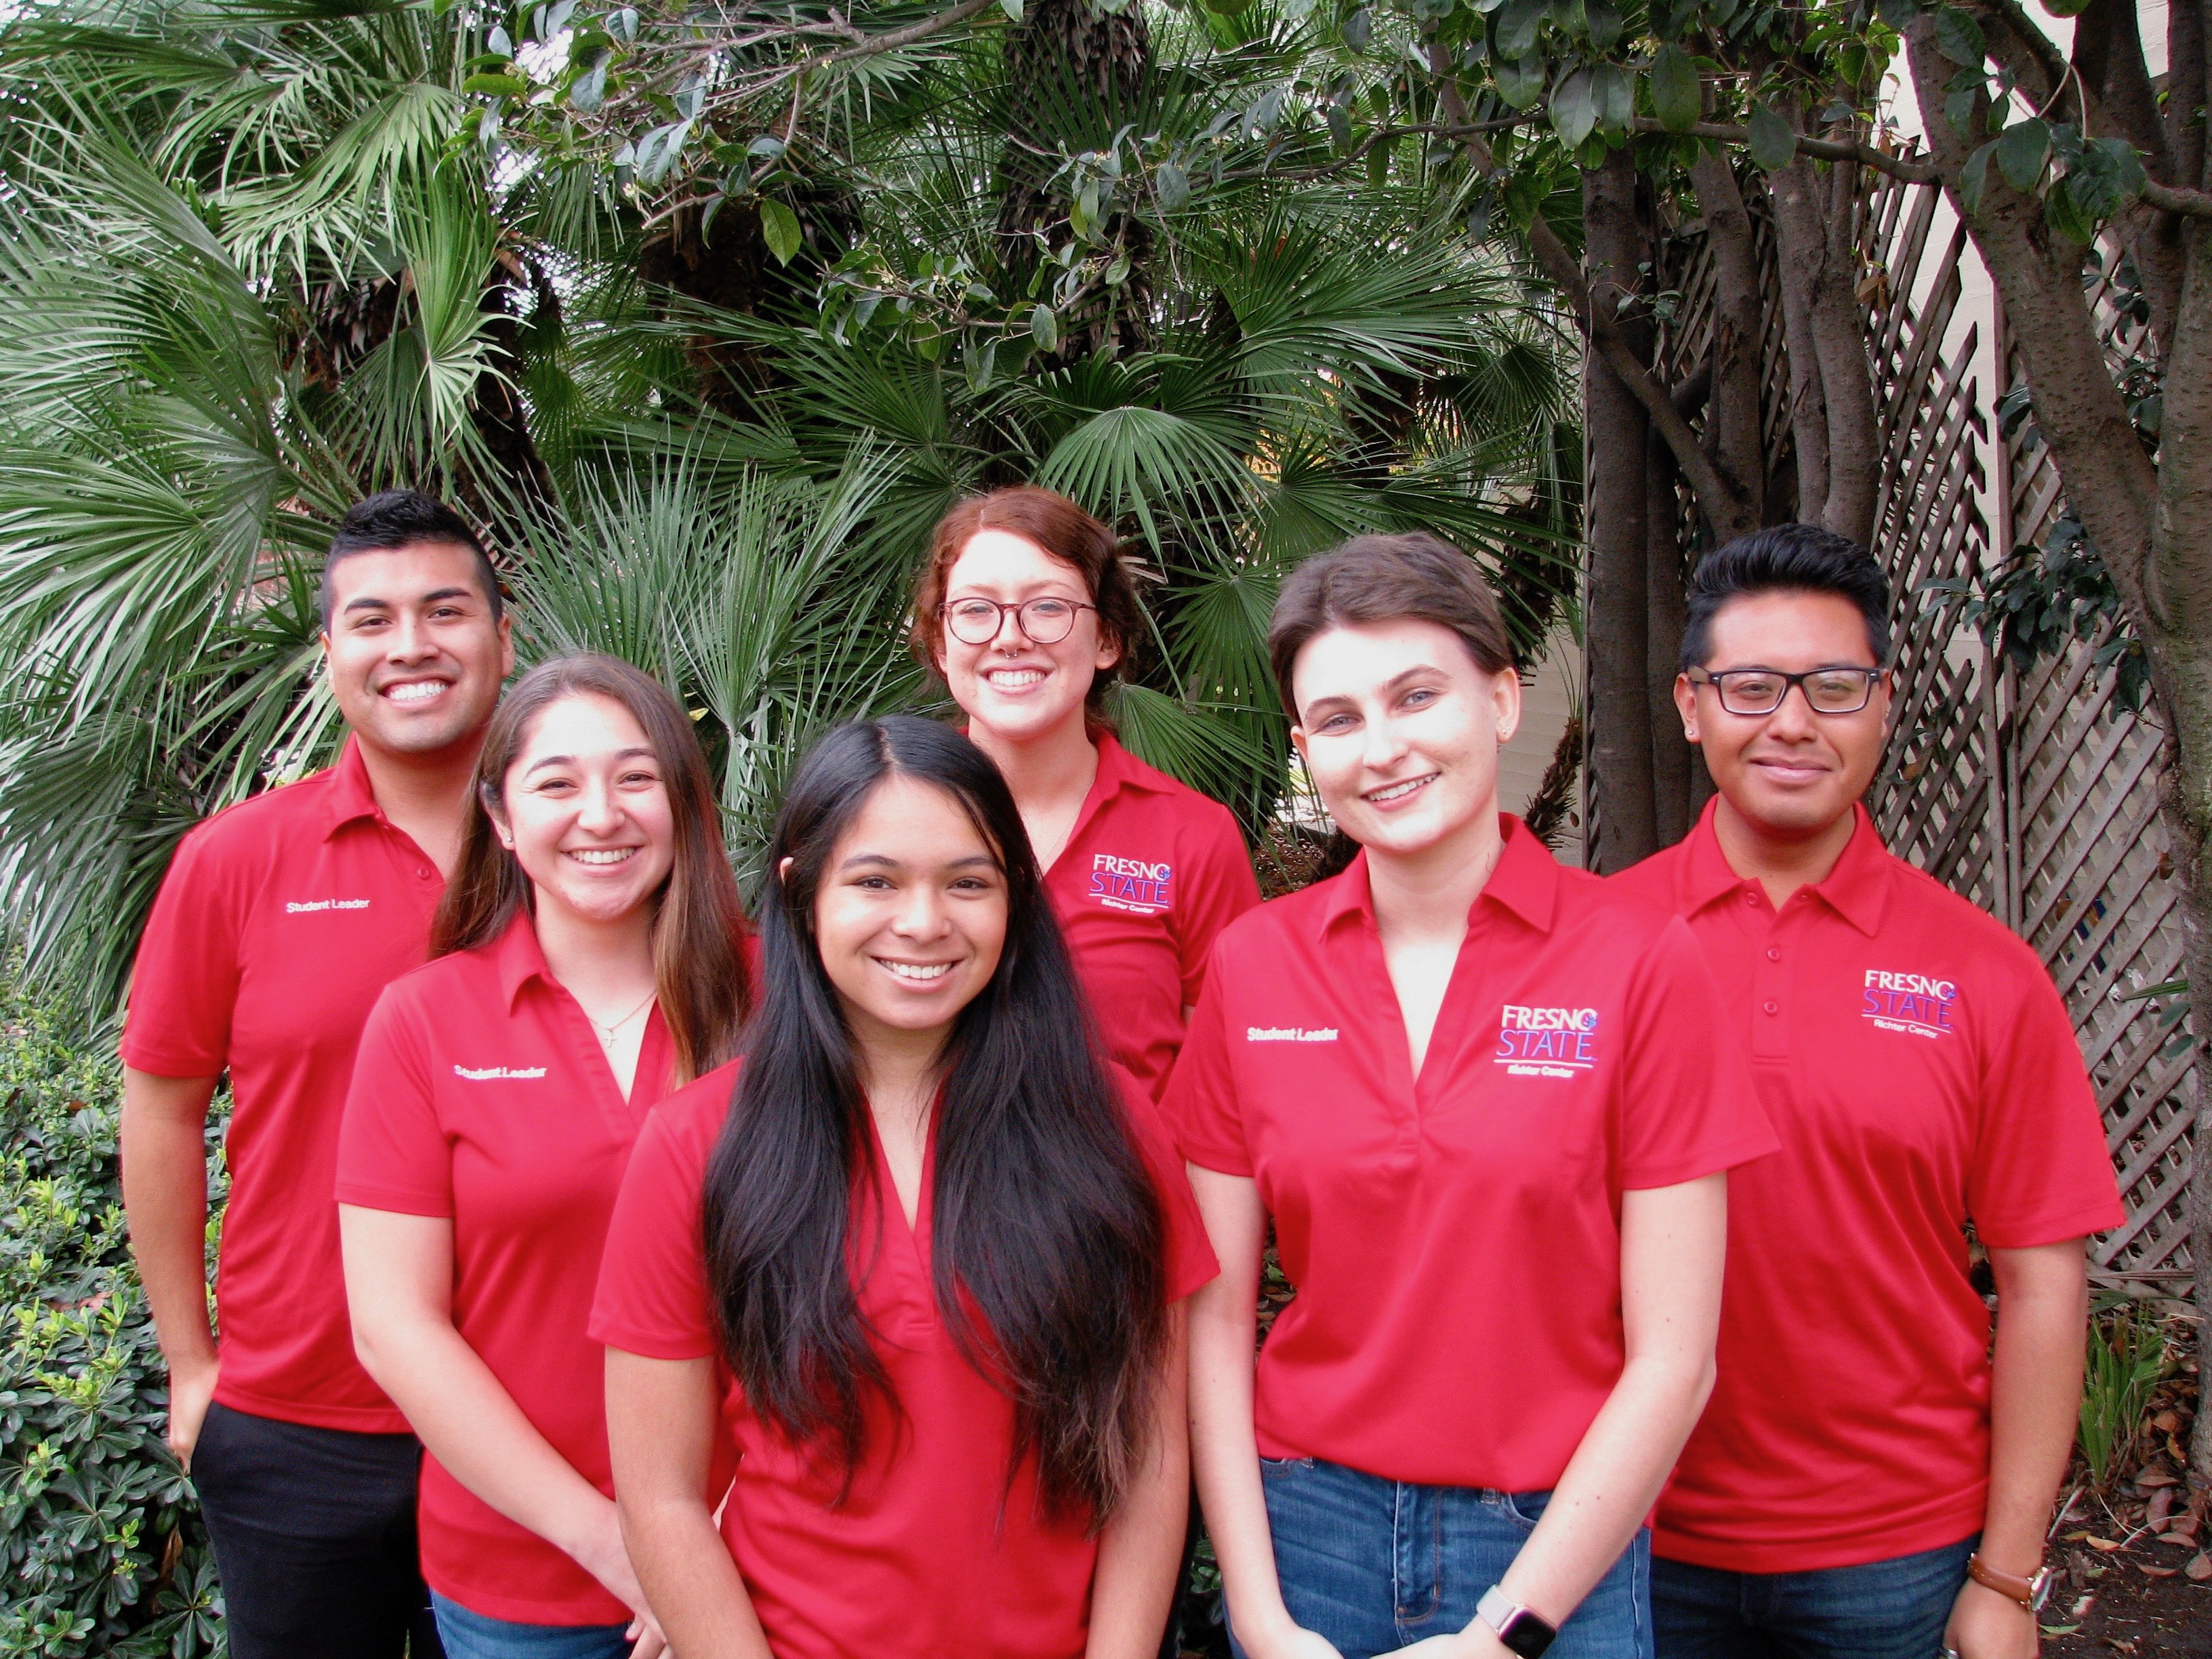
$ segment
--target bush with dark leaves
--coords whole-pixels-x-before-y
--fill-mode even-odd
[[[161,1440],[167,1377],[126,1243],[116,1154],[120,1073],[108,1045],[74,1042],[42,1007],[0,981],[0,1298],[7,1322],[0,1348],[0,1656],[64,1659],[109,1655],[199,1659],[225,1652],[213,1559],[189,1485]],[[210,1189],[220,1198],[220,1169],[210,1126]]]

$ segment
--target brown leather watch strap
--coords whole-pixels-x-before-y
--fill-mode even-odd
[[[1990,1567],[1977,1553],[1970,1555],[1967,1565],[1968,1575],[1976,1583],[2016,1602],[2023,1610],[2033,1613],[2038,1611],[2037,1593],[2039,1588],[2035,1577],[2022,1578]]]

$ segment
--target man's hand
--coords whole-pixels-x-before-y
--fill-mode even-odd
[[[2039,1634],[2037,1619],[2013,1600],[1969,1578],[1961,1588],[1946,1627],[1944,1646],[1964,1659],[2036,1659]]]
[[[217,1382],[220,1362],[212,1359],[183,1367],[171,1366],[167,1443],[187,1474],[191,1472],[191,1460]]]

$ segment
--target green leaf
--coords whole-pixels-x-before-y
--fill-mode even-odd
[[[1591,72],[1592,97],[1598,131],[1611,137],[1627,133],[1634,117],[1634,86],[1626,71],[1616,64],[1606,64],[1595,66]]]
[[[1024,0],[1000,0],[1000,9],[1011,23],[1019,24],[1024,15]]]
[[[1051,307],[1040,303],[1034,307],[1030,320],[1030,331],[1039,349],[1047,352],[1056,351],[1060,338],[1059,322]]]
[[[529,82],[522,77],[508,74],[478,73],[469,76],[463,82],[462,89],[466,94],[494,97],[526,97],[532,89]]]
[[[1762,101],[1753,103],[1747,123],[1747,150],[1753,163],[1765,172],[1778,171],[1790,165],[1797,152],[1797,135],[1786,120]]]
[[[1987,55],[1986,41],[1980,26],[1970,15],[1954,6],[1943,6],[1936,12],[1934,26],[1935,41],[1941,54],[1965,68],[1980,69]]]
[[[1182,206],[1189,196],[1188,173],[1182,167],[1172,162],[1161,165],[1154,173],[1154,184],[1160,208],[1164,212],[1174,212]]]
[[[1547,80],[1546,65],[1540,56],[1532,54],[1516,61],[1499,60],[1493,71],[1501,100],[1517,112],[1530,109],[1543,93]]]
[[[2079,157],[2069,164],[2069,186],[2081,210],[2096,219],[2108,218],[2139,195],[2147,179],[2139,154],[2124,139],[2106,137],[2083,143]]]
[[[1623,31],[1623,18],[1613,0],[1584,0],[1585,23],[1589,38],[1594,49],[1600,52],[1609,52],[1620,40]]]
[[[1547,9],[1547,0],[1509,0],[1492,19],[1493,52],[1499,61],[1525,59],[1533,53],[1540,28]]]
[[[1978,214],[1986,187],[1988,168],[1997,143],[1994,141],[1983,144],[1972,153],[1961,170],[1959,193],[1961,204],[1969,216]]]
[[[1649,85],[1654,112],[1662,126],[1670,132],[1686,132],[1702,115],[1701,88],[1696,68],[1688,52],[1672,42],[1662,45],[1654,57],[1649,73]]]
[[[607,76],[611,53],[602,53],[576,80],[569,90],[568,101],[572,107],[581,112],[590,113],[598,110],[604,100]]]
[[[771,252],[780,264],[787,265],[799,251],[802,241],[801,228],[796,216],[788,205],[772,198],[762,201],[761,221],[763,237]]]
[[[1563,143],[1571,149],[1581,145],[1596,124],[1596,112],[1591,73],[1585,68],[1573,70],[1553,93],[1549,102],[1550,119]]]
[[[2030,118],[2014,123],[1996,142],[1996,161],[2005,179],[2015,190],[2024,192],[2032,191],[2041,176],[2051,146],[2049,125],[2041,118]]]
[[[634,42],[638,33],[639,14],[635,8],[623,7],[610,14],[606,21],[606,27],[614,37],[626,43]]]

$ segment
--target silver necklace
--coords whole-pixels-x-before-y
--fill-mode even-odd
[[[644,1000],[616,1021],[609,1024],[602,1024],[586,1013],[587,1023],[592,1025],[604,1048],[611,1048],[620,1030],[653,1003],[657,994],[657,989],[647,994]]]

